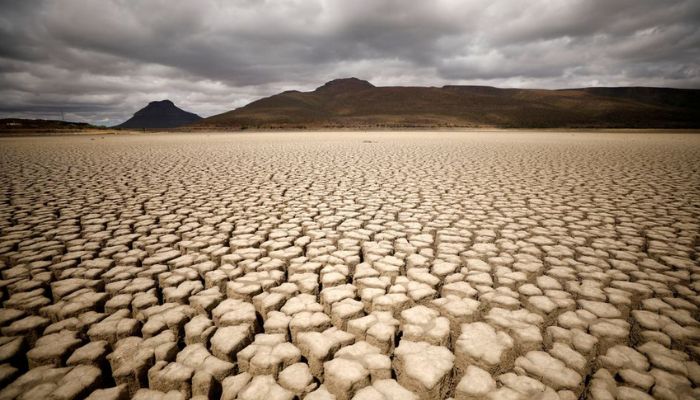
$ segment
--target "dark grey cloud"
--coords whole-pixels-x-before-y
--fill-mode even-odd
[[[483,84],[506,87],[540,87],[547,88],[638,85],[700,88],[700,3],[696,0],[530,0],[465,1],[345,0],[179,0],[112,0],[94,1],[72,0],[0,0],[0,116],[59,117],[62,111],[68,118],[109,125],[120,122],[151,100],[170,98],[182,107],[206,116],[226,111],[260,97],[288,89],[310,90],[335,77],[357,76],[379,85]]]

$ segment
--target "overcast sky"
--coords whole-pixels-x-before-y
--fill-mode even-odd
[[[99,0],[0,0],[0,117],[13,116],[60,119],[62,110],[66,119],[109,125],[119,123],[150,101],[168,98],[186,110],[209,116],[236,108],[253,100],[289,89],[310,90],[334,78],[355,76],[378,85],[409,85],[480,84],[502,87],[552,88],[637,85],[700,88],[700,1],[696,0],[343,0]]]

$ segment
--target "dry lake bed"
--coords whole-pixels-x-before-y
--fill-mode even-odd
[[[562,399],[631,400],[700,398],[700,135],[667,133],[489,132],[329,132],[218,134],[166,134],[0,138],[0,399],[364,399]]]

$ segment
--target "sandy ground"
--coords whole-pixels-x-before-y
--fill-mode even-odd
[[[700,261],[700,135],[682,133],[488,132],[333,132],[190,134],[0,138],[0,399],[178,399],[446,399],[700,399]]]

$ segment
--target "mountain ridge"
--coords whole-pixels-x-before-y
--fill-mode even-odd
[[[700,94],[700,90],[644,87],[600,87],[561,89],[528,89],[451,85],[439,87],[404,86],[374,86],[370,82],[355,78],[344,78],[330,81],[309,92],[290,90],[254,101],[242,107],[198,121],[187,127],[198,128],[231,129],[334,128],[386,128],[483,127],[506,128],[700,128]]]

